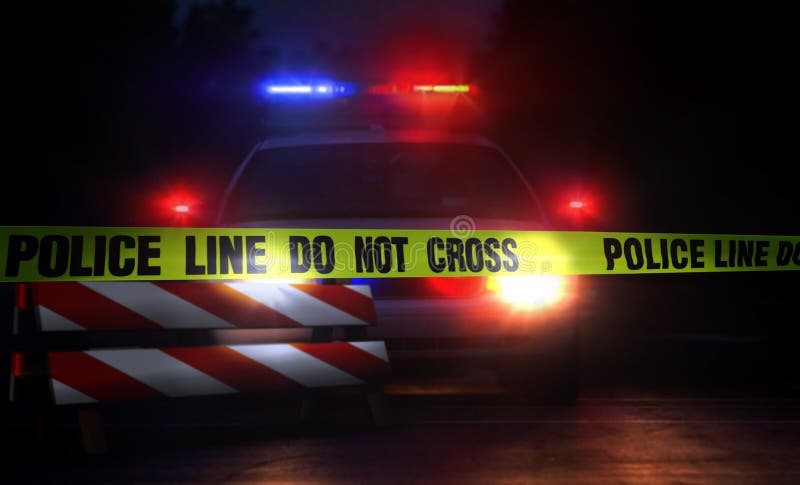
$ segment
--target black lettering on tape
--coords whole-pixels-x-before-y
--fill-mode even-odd
[[[736,263],[738,267],[749,266],[753,266],[754,247],[754,243],[751,239],[751,241],[738,241],[738,252],[737,263]]]
[[[205,267],[201,265],[196,264],[196,236],[186,236],[185,241],[185,275],[200,275],[205,274]]]
[[[207,236],[206,240],[207,264],[206,268],[209,275],[213,275],[217,273],[217,247],[216,236]]]
[[[755,244],[756,244],[755,255],[755,266],[763,267],[768,265],[767,259],[769,248],[769,241],[762,240],[758,240]]]
[[[220,274],[228,274],[231,268],[233,274],[242,274],[243,268],[242,262],[244,258],[242,236],[221,236],[219,239],[219,244]]]
[[[670,266],[670,258],[668,248],[668,240],[663,238],[659,240],[660,244],[661,255],[662,267],[667,270]]]
[[[468,238],[465,242],[465,255],[467,266],[471,272],[478,272],[482,271],[484,264],[482,245],[483,246],[481,239],[474,238]]]
[[[395,250],[397,257],[397,272],[405,272],[405,259],[404,250],[403,246],[408,244],[408,237],[392,237],[391,240],[392,244],[395,246]]]
[[[95,237],[94,254],[94,269],[93,276],[105,276],[106,246],[106,236],[99,235]]]
[[[670,247],[670,254],[672,261],[673,267],[677,269],[684,269],[688,264],[688,257],[684,256],[679,256],[678,250],[686,253],[688,250],[688,246],[685,240],[678,238],[671,240]]]
[[[19,275],[20,263],[26,261],[33,259],[37,254],[39,246],[39,242],[36,237],[28,235],[9,235],[9,241],[7,255],[6,269],[5,276],[10,277],[15,277]]]
[[[646,265],[646,269],[650,270],[662,268],[660,262],[656,262],[654,258],[652,244],[652,239],[646,238],[644,241],[644,250]]]
[[[310,268],[311,263],[310,252],[310,243],[307,237],[301,236],[289,236],[290,248],[290,253],[291,273],[306,273]]]
[[[80,277],[83,276],[91,276],[92,272],[92,267],[83,266],[83,237],[81,236],[73,235],[71,239],[70,253],[69,272],[70,276]]]
[[[610,271],[614,270],[615,264],[615,260],[620,258],[622,255],[622,244],[618,239],[614,238],[607,238],[603,238],[604,250],[604,254],[606,259],[607,265],[606,270]]]
[[[315,270],[321,274],[327,274],[333,271],[335,266],[334,253],[334,245],[331,237],[322,235],[314,238],[312,244],[311,248]],[[323,262],[323,255],[325,256]]]
[[[691,263],[690,262],[691,268],[703,268],[705,263],[701,260],[704,256],[704,241],[700,239],[691,239],[689,243],[690,247]]]
[[[265,256],[265,247],[256,248],[256,244],[265,244],[266,240],[265,236],[245,236],[245,245],[247,256],[247,274],[266,274],[266,264],[256,264],[256,258]]]
[[[790,241],[779,241],[776,259],[776,264],[779,266],[786,266],[793,262],[796,265],[800,265],[800,241],[793,246]]]
[[[494,238],[487,238],[484,243],[484,253],[486,254],[485,265],[486,269],[491,272],[499,272],[502,268],[502,261],[500,256],[497,252],[500,248],[500,243],[498,239]]]
[[[373,248],[374,246],[373,254],[375,261],[375,266],[380,273],[387,273],[391,271],[392,265],[392,247],[391,240],[387,237],[383,236],[375,237]]]
[[[728,266],[728,262],[722,259],[722,240],[714,240],[714,255],[715,253],[714,262],[714,266],[718,268],[723,268]]]
[[[365,271],[370,273],[374,272],[374,249],[371,236],[364,238],[356,235],[354,244],[355,246],[356,271],[360,273]]]
[[[144,276],[155,276],[161,274],[161,267],[156,265],[151,265],[150,260],[160,257],[160,248],[150,246],[153,244],[161,242],[161,236],[138,236],[138,257],[137,274]]]
[[[633,270],[638,270],[642,268],[644,264],[642,249],[642,246],[639,240],[635,238],[629,238],[625,240],[623,249],[628,269]]]
[[[122,248],[130,249],[135,247],[135,240],[132,236],[119,235],[110,237],[109,244],[109,273],[114,276],[119,277],[123,277],[131,275],[135,268],[136,262],[134,258],[129,258],[121,259],[121,254]]]
[[[504,268],[509,272],[514,272],[518,270],[519,264],[517,256],[513,250],[517,248],[517,244],[515,240],[511,238],[505,238],[501,243],[503,255],[507,258],[503,263]]]
[[[429,268],[436,273],[440,273],[444,271],[446,267],[446,260],[441,257],[437,257],[437,250],[444,250],[445,244],[441,238],[435,237],[430,237],[427,242],[427,256]]]
[[[69,261],[68,257],[69,245],[69,241],[67,237],[60,235],[47,235],[41,238],[38,265],[38,270],[41,275],[47,277],[59,277],[66,273]]]
[[[464,256],[464,248],[463,241],[458,238],[447,238],[446,243],[446,252],[448,264],[448,271],[453,272],[453,271],[466,272],[466,264]],[[456,269],[456,264],[459,267]]]

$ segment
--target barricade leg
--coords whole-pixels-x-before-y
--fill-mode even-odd
[[[299,413],[299,417],[301,424],[308,425],[312,424],[314,421],[318,419],[319,393],[317,389],[309,389],[303,392],[300,402]]]
[[[45,411],[37,410],[34,415],[33,418],[34,436],[37,442],[42,443],[47,441],[49,435],[51,435],[52,423],[51,417],[47,415]]]
[[[391,423],[391,418],[386,405],[383,385],[374,384],[376,385],[368,385],[363,388],[362,392],[367,402],[372,423],[376,428],[383,428],[388,427]]]
[[[38,376],[13,378],[12,401],[19,401],[28,405],[31,411],[30,422],[35,440],[40,443],[50,443],[53,437],[56,425],[56,418],[51,401],[51,394],[49,384],[46,378]]]
[[[86,407],[78,409],[78,418],[84,452],[90,454],[100,454],[108,452],[108,448],[100,411],[97,407]]]
[[[300,422],[307,423],[311,421],[313,417],[313,405],[312,401],[309,397],[305,397],[301,399],[299,412]]]

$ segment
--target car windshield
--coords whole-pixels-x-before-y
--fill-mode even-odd
[[[528,221],[539,221],[540,217],[535,202],[518,174],[498,150],[486,146],[438,143],[362,143],[290,147],[260,150],[254,157],[241,175],[230,196],[222,220],[227,223],[275,219],[375,218],[451,218],[461,214],[473,217]]]

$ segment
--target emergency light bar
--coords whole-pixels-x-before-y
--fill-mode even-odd
[[[292,84],[288,83],[276,84],[269,83],[264,86],[264,91],[267,96],[308,97],[320,96],[329,97],[345,96],[364,93],[372,95],[426,94],[431,93],[456,95],[474,93],[474,86],[466,84],[412,84],[390,83],[370,85],[365,87],[357,87],[351,84],[323,82],[312,82],[310,83]]]
[[[364,126],[379,125],[389,128],[424,128],[432,129],[438,126],[453,129],[460,127],[470,129],[482,122],[482,114],[473,99],[479,92],[477,86],[461,82],[458,77],[433,77],[423,74],[385,81],[347,82],[323,75],[306,75],[296,73],[290,76],[285,75],[265,77],[256,88],[264,107],[263,124],[271,132],[294,130],[345,128],[359,129]]]

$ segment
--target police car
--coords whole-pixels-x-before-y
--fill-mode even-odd
[[[227,227],[417,229],[451,230],[455,237],[467,237],[475,230],[545,230],[549,224],[534,191],[512,160],[493,141],[458,126],[457,103],[469,105],[474,86],[446,84],[381,84],[361,88],[337,83],[266,84],[263,91],[270,102],[272,122],[293,128],[259,141],[237,168],[226,189],[216,216],[216,225]],[[576,348],[576,281],[559,276],[362,278],[351,282],[370,285],[375,301],[379,325],[368,330],[368,338],[386,340],[397,383],[430,384],[432,390],[444,382],[501,391],[534,391],[561,399],[574,399],[577,389]]]

